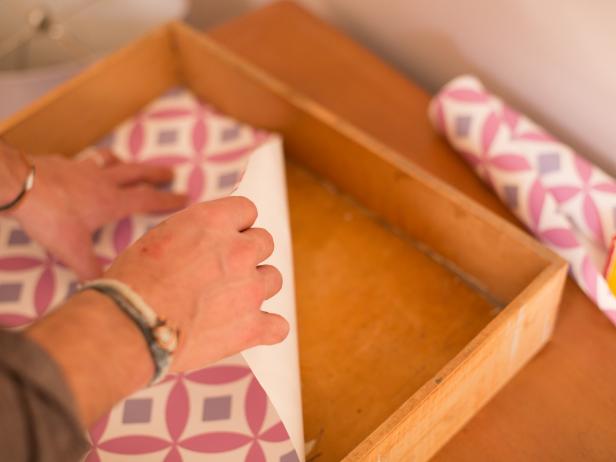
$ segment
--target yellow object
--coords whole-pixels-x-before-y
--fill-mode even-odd
[[[616,244],[616,236],[612,238],[612,242],[610,248],[607,261],[604,272],[604,276],[607,281],[609,287],[613,294],[616,295]]]

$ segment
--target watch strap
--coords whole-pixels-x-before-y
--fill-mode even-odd
[[[144,301],[142,297],[127,285],[115,279],[97,279],[84,284],[80,290],[94,290],[108,297],[134,322],[141,332],[146,342],[154,364],[155,371],[150,384],[154,384],[163,378],[168,373],[177,343],[177,331],[166,325],[165,321],[157,316],[153,309]]]

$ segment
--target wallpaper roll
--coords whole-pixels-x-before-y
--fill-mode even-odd
[[[221,114],[181,88],[163,96],[117,127],[102,142],[124,160],[170,166],[176,171],[172,190],[188,192],[193,202],[228,196],[235,191],[254,200],[260,210],[257,225],[269,229],[277,246],[269,261],[280,269],[285,283],[281,292],[265,303],[263,309],[283,315],[291,324],[291,332],[285,341],[276,346],[255,348],[195,371],[170,375],[163,382],[140,391],[120,403],[89,431],[92,448],[85,461],[127,461],[158,460],[166,462],[192,461],[231,462],[297,462],[304,459],[302,417],[291,246],[281,140],[275,135],[261,132]],[[31,241],[14,220],[0,219],[0,326],[23,327],[50,311],[75,290],[77,282],[72,271],[51,258],[43,248]],[[134,215],[103,227],[94,237],[96,254],[107,264],[119,253],[165,217],[161,215]]]
[[[556,139],[528,118],[511,108],[499,98],[489,93],[477,78],[470,76],[461,76],[446,84],[430,103],[429,115],[435,128],[440,131],[483,180],[527,227],[536,237],[570,263],[570,272],[580,287],[612,321],[616,324],[616,299],[610,290],[602,274],[611,240],[616,230],[616,182],[607,174],[580,156],[570,147]]]

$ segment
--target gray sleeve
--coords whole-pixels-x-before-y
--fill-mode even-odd
[[[84,431],[77,418],[72,396],[59,368],[49,355],[35,343],[22,334],[0,329],[0,450],[2,460],[17,462],[66,462],[79,461],[83,456],[89,447]]]

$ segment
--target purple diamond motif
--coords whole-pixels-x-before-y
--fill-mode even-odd
[[[294,450],[290,452],[281,456],[280,458],[280,462],[299,462],[299,460],[296,452]]]
[[[73,281],[69,283],[67,290],[67,298],[74,294],[77,291],[79,284],[77,281]]]
[[[100,140],[97,144],[98,147],[103,148],[109,148],[113,145],[114,139],[114,135],[116,135],[112,132],[111,132]]]
[[[560,158],[558,153],[552,152],[550,153],[545,153],[539,154],[538,159],[538,169],[541,174],[545,174],[556,171],[560,170]]]
[[[19,229],[15,229],[10,232],[8,242],[9,245],[20,245],[27,244],[31,242],[28,236],[23,230]]]
[[[460,116],[455,119],[455,132],[457,136],[461,137],[465,137],[469,134],[470,130],[471,122],[472,120],[470,116]]]
[[[230,141],[237,138],[239,136],[242,127],[239,125],[232,125],[234,126],[227,127],[223,129],[221,133],[221,137],[222,141]]]
[[[226,173],[222,175],[218,178],[218,188],[224,188],[235,185],[239,179],[241,174],[237,170],[232,172]]]
[[[92,236],[92,241],[94,244],[98,244],[100,241],[102,234],[102,228],[98,228],[100,229],[95,230]]]
[[[180,87],[174,87],[168,90],[164,95],[165,97],[169,96],[173,96],[180,95],[185,91],[183,87],[179,86]]]
[[[166,130],[161,130],[158,134],[157,143],[163,145],[173,143],[177,140],[177,135],[178,137],[177,131],[168,129]]]
[[[212,421],[229,419],[231,415],[231,396],[224,396],[222,397],[204,398],[203,406],[202,421]]]
[[[136,399],[129,399],[125,401],[124,406],[122,421],[127,424],[132,423],[146,423],[150,421],[151,417],[152,403],[152,399],[148,398],[139,399],[135,398]]]
[[[4,283],[0,285],[0,302],[14,302],[19,300],[21,293],[22,287],[22,283]]]
[[[503,189],[504,201],[510,208],[515,209],[518,207],[518,187],[513,185],[505,185]]]

